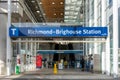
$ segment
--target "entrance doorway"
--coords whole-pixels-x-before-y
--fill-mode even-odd
[[[50,68],[53,68],[54,63],[59,62],[62,60],[63,60],[63,64],[64,66],[64,62],[67,61],[67,69],[72,69],[70,68],[75,69],[80,69],[80,62],[81,56],[85,56],[89,54],[93,54],[93,50],[94,52],[92,45],[93,47],[94,41],[87,41],[75,40],[67,41],[69,40],[64,41],[66,40],[60,41],[58,39],[57,44],[55,41],[51,40],[43,40],[40,38],[20,38],[17,40],[12,40],[12,44],[14,45],[13,50],[13,54],[15,59],[16,57],[15,55],[19,54],[21,55],[20,60],[21,58],[21,67],[23,67],[21,71],[30,71],[32,69],[36,69],[36,62],[35,64],[36,56],[35,58],[36,54],[37,53],[41,54],[43,59],[43,64],[46,63],[45,61],[44,63],[45,59],[47,62],[47,65],[50,65]],[[101,59],[96,58],[99,62],[98,66],[101,65]],[[100,45],[99,49],[104,48],[104,45],[102,48]],[[101,44],[104,42],[100,42],[97,44]],[[96,56],[100,58],[102,56],[98,55],[100,56]],[[79,66],[76,65],[78,64]],[[43,67],[45,68],[44,65]],[[62,42],[64,43],[61,43]]]
[[[71,52],[67,53],[55,53],[53,56],[53,61],[58,61],[59,63],[62,59],[64,64],[65,62],[67,63],[63,65],[65,66],[65,65],[69,66],[70,69],[70,67],[73,68],[75,67],[75,54]],[[70,42],[69,44],[55,44],[55,50],[73,50],[73,46]]]
[[[60,53],[56,53],[55,55],[54,53],[53,61],[60,60],[60,59],[64,59],[64,62],[66,60],[70,60],[74,61],[75,60],[75,56],[74,53],[63,53],[65,54]],[[55,50],[73,50],[73,46],[70,42],[70,44],[60,45],[62,44],[55,44]]]

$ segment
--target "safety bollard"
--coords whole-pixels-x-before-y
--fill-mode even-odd
[[[55,63],[54,66],[53,73],[56,74],[58,73],[57,68]]]

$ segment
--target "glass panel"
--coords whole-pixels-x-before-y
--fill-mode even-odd
[[[120,55],[118,58],[118,62],[120,62]]]
[[[65,18],[70,18],[67,16],[65,16]]]
[[[65,9],[65,10],[69,10],[70,8],[70,6],[66,6]]]
[[[69,12],[65,12],[65,15],[69,15]]]
[[[112,0],[109,0],[109,4],[113,3],[112,2]]]
[[[65,16],[67,15],[68,17],[69,15],[76,16],[78,18],[78,20],[75,22],[80,21],[79,19],[79,17],[78,17],[80,14],[77,13],[80,11],[81,4],[85,2],[82,2],[82,0],[65,0]],[[74,20],[73,20],[75,17],[72,18],[70,17],[69,19],[71,21],[73,20],[74,23]],[[66,22],[66,20],[64,20]],[[65,18],[67,18],[65,17]],[[67,10],[67,11],[66,10]]]
[[[120,68],[120,64],[118,64],[119,69]]]

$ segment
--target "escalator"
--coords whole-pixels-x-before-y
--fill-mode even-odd
[[[53,61],[59,61],[59,54],[58,53],[54,53],[53,57]],[[55,44],[55,50],[59,50],[59,44]]]
[[[74,66],[75,58],[75,54],[73,53],[55,53],[53,56],[53,61],[60,61],[62,58],[65,62],[66,60],[70,63],[70,67],[74,68],[75,64]],[[63,45],[59,44],[55,44],[55,50],[73,50],[73,45],[71,44]]]

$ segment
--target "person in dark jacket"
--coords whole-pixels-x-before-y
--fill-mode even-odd
[[[80,62],[81,64],[82,71],[84,71],[84,67],[85,61],[83,56]]]

